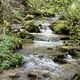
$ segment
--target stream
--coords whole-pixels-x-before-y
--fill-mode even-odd
[[[7,71],[4,72],[0,77],[1,79],[0,80],[76,80],[77,78],[78,77],[74,77],[76,73],[80,72],[79,67],[80,69],[80,65],[76,62],[79,60],[73,58],[71,55],[66,55],[64,58],[64,60],[68,63],[62,64],[60,64],[54,61],[55,56],[64,54],[64,53],[57,51],[56,48],[58,46],[63,45],[63,40],[62,42],[59,38],[60,35],[54,34],[56,33],[49,28],[50,24],[51,24],[56,21],[58,20],[59,16],[54,17],[41,19],[37,19],[35,20],[35,24],[39,26],[40,32],[41,33],[29,33],[33,35],[34,35],[35,39],[34,38],[33,43],[24,43],[23,48],[21,51],[22,54],[24,58],[24,65],[23,63],[22,67]],[[18,77],[15,77],[13,76],[17,76],[18,74]]]

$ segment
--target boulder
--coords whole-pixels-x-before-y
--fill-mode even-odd
[[[57,20],[59,21],[55,22],[51,25],[50,24],[50,28],[54,31],[59,34],[63,34],[68,35],[70,31],[68,28],[68,22],[65,20]]]
[[[20,74],[16,72],[11,73],[9,74],[9,78],[14,78],[12,79],[16,78],[20,78]]]
[[[65,59],[65,55],[58,55],[52,60],[54,61],[61,64],[67,63],[67,61]]]
[[[39,26],[33,25],[29,25],[31,26],[27,28],[28,33],[29,32],[32,32],[39,33],[40,31],[38,27]]]
[[[24,38],[26,37],[27,33],[28,32],[24,29],[20,29],[20,32],[18,34],[19,37]]]
[[[47,78],[51,76],[51,73],[49,71],[43,70],[44,71],[40,70],[37,70],[33,71],[35,70],[31,70],[27,72],[27,75],[29,79],[33,80],[34,78],[34,80],[38,79]]]
[[[50,77],[50,75],[51,75],[49,71],[43,71],[42,74],[43,77],[46,78]]]
[[[30,71],[27,73],[27,77],[32,80],[36,80],[38,77],[39,76],[37,72],[35,71]]]

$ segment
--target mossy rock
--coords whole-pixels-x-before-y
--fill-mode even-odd
[[[52,30],[59,34],[64,34],[68,35],[70,31],[69,32],[68,26],[68,22],[65,20],[58,20],[57,22],[53,23],[50,27]]]
[[[25,19],[26,20],[31,20],[35,18],[33,17],[35,16],[31,15],[28,14]]]
[[[28,20],[24,22],[21,27],[22,29],[26,29],[27,30],[30,26],[34,25],[34,20]]]
[[[36,12],[31,13],[37,17],[38,15],[39,17],[43,15],[38,11]]]
[[[30,26],[27,30],[28,32],[32,32],[39,33],[40,31],[38,27],[39,26],[34,25],[30,25]]]
[[[58,50],[64,52],[68,52],[69,50],[69,46],[64,46],[66,45],[58,47]]]
[[[40,32],[39,28],[37,28],[39,27],[34,24],[34,20],[29,20],[24,23],[26,24],[23,24],[21,28],[23,28],[27,30],[29,32],[38,32],[36,33]]]
[[[67,45],[66,47],[65,45],[63,46],[58,47],[58,49],[59,51],[67,53],[74,57],[80,57],[80,48],[76,46],[77,47]]]
[[[60,64],[64,64],[68,62],[65,60],[65,56],[66,54],[62,55],[58,55],[52,60]]]
[[[75,52],[77,56],[78,57],[80,58],[80,51],[77,51]]]
[[[25,38],[27,34],[27,31],[24,29],[19,29],[21,30],[17,33],[18,37],[23,38]]]
[[[61,40],[70,40],[70,36],[64,36],[59,39]]]

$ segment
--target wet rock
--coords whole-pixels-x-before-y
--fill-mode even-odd
[[[16,33],[20,32],[20,29],[15,29],[17,28],[11,30],[12,33]]]
[[[29,32],[33,32],[32,33],[34,32],[39,33],[40,31],[38,27],[39,26],[33,25],[29,25],[31,26],[27,28],[28,33]]]
[[[56,56],[53,60],[53,61],[57,62],[61,64],[67,63],[67,61],[65,59],[65,55],[60,55]]]
[[[65,36],[60,38],[62,40],[70,40],[70,37],[69,36]]]
[[[63,34],[68,35],[70,31],[66,26],[68,25],[68,22],[65,20],[58,20],[55,22],[51,25],[50,24],[50,28],[54,31],[59,34]]]
[[[44,56],[45,55],[39,55],[39,57],[41,60]]]
[[[32,39],[33,41],[35,37],[31,34],[28,33],[25,38],[28,39]]]
[[[36,80],[38,78],[38,74],[37,73],[33,71],[32,73],[32,71],[27,74],[27,75],[29,79],[34,80],[32,79]]]
[[[57,51],[58,50],[62,52],[66,52],[72,56],[73,57],[79,57],[80,55],[80,47],[76,46],[75,47],[73,46],[68,45],[65,45],[57,47]]]
[[[30,20],[35,18],[33,17],[35,16],[31,15],[28,14],[25,19],[26,20]]]
[[[50,72],[48,71],[43,71],[42,74],[42,76],[46,78],[50,77]]]
[[[37,75],[33,73],[29,73],[28,76],[29,77],[33,78],[37,78]]]
[[[14,73],[10,73],[9,76],[9,78],[20,78],[20,74],[15,72]]]
[[[39,24],[40,27],[42,27],[42,24]]]
[[[67,46],[59,46],[57,49],[60,51],[64,52],[68,52],[69,51],[69,47]]]
[[[28,78],[32,80],[37,80],[35,79],[42,80],[42,78],[47,78],[51,76],[50,72],[45,70],[34,70],[36,71],[30,70],[27,74]]]
[[[27,33],[28,32],[24,29],[20,29],[20,32],[18,34],[19,37],[24,38],[26,37]]]
[[[71,80],[80,80],[80,74],[74,74],[74,75]]]
[[[51,47],[47,48],[49,50],[53,50],[53,48],[49,48]]]

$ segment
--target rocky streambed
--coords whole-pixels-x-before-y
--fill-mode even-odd
[[[40,32],[41,33],[29,33],[31,34],[35,37],[33,41],[33,43],[25,43],[23,44],[23,48],[20,52],[24,54],[22,54],[24,58],[23,63],[24,64],[20,67],[16,66],[19,68],[8,70],[9,71],[5,71],[1,74],[0,75],[0,80],[80,80],[80,76],[79,75],[80,71],[79,67],[80,69],[80,65],[79,63],[80,59],[76,59],[70,55],[69,54],[58,51],[56,47],[62,45],[63,45],[63,40],[62,42],[59,38],[59,35],[55,34],[56,33],[52,31],[49,27],[50,24],[58,19],[58,15],[56,18],[47,18],[43,20],[42,20],[39,19],[34,22],[39,26]]]

